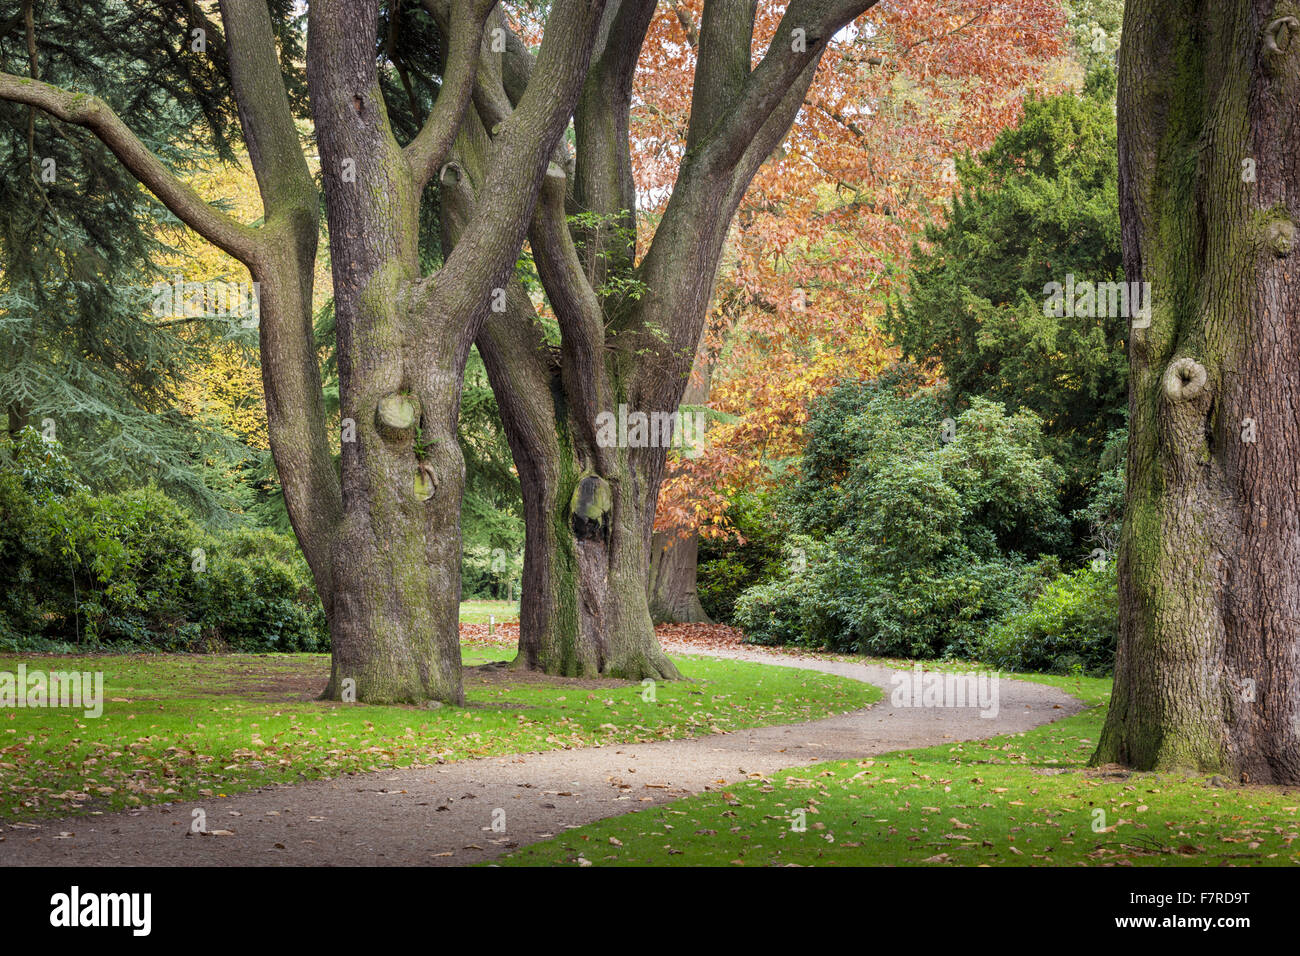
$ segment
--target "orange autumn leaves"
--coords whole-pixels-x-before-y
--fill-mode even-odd
[[[703,347],[714,371],[707,405],[716,412],[703,456],[673,461],[661,493],[656,527],[713,536],[727,535],[727,495],[736,489],[761,487],[780,472],[770,466],[800,452],[809,400],[842,380],[871,376],[895,358],[876,329],[886,298],[899,293],[910,248],[955,188],[955,158],[987,148],[1000,130],[1016,121],[1026,92],[1064,86],[1065,16],[1059,1],[885,0],[832,40],[792,132],[759,172],[738,211],[723,262]],[[642,54],[633,107],[633,160],[643,216],[652,222],[665,203],[683,153],[702,0],[670,0],[660,4]],[[762,57],[786,7],[761,4],[753,59]]]

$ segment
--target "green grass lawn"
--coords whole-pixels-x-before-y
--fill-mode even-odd
[[[1300,789],[1215,787],[1207,777],[1088,769],[1110,690],[1110,680],[1032,676],[1063,688],[1091,705],[1083,713],[1032,731],[976,742],[897,752],[869,760],[825,764],[781,773],[569,831],[559,837],[521,849],[499,862],[505,865],[1138,865],[1142,866],[1293,865],[1300,862]]]
[[[27,820],[115,810],[151,803],[226,795],[272,783],[289,783],[359,771],[428,764],[507,753],[686,737],[767,724],[806,721],[865,706],[881,696],[878,690],[855,681],[786,668],[687,657],[674,659],[690,681],[658,683],[651,703],[640,684],[618,681],[576,682],[493,669],[466,672],[467,707],[430,709],[316,702],[313,698],[324,686],[329,672],[328,655],[235,655],[1,656],[0,671],[15,671],[21,661],[30,669],[103,671],[105,709],[99,718],[86,718],[80,710],[17,708],[0,711],[0,820]],[[514,649],[479,645],[463,649],[467,665],[513,658]]]
[[[484,600],[468,600],[461,603],[460,608],[460,623],[465,624],[489,624],[489,616],[494,616],[497,624],[517,621],[519,616],[519,602]]]

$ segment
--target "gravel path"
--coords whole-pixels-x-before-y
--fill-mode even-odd
[[[8,825],[0,834],[0,865],[462,865],[482,861],[580,825],[669,801],[747,777],[824,761],[856,759],[896,750],[1022,731],[1079,712],[1083,704],[1055,688],[1021,681],[1000,680],[997,717],[982,717],[975,707],[893,707],[889,698],[897,671],[884,667],[773,654],[751,649],[703,652],[697,648],[664,644],[669,652],[728,657],[838,674],[883,687],[887,696],[874,706],[830,719],[690,739],[511,755],[451,763],[441,766],[350,775],[330,780],[268,788],[225,798],[48,822],[38,827]],[[205,811],[208,834],[190,833],[193,809]],[[493,831],[494,816],[506,829]]]

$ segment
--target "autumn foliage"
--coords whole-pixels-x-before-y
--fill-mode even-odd
[[[717,284],[715,304],[696,373],[711,377],[707,404],[715,413],[704,455],[675,461],[660,496],[656,529],[726,536],[727,493],[773,480],[772,462],[793,456],[802,448],[808,401],[842,380],[871,376],[895,358],[876,326],[888,297],[898,294],[909,252],[927,220],[937,218],[954,186],[956,158],[988,147],[998,132],[1017,120],[1025,92],[1064,85],[1065,18],[1060,4],[1042,0],[1008,3],[889,0],[878,5],[833,41],[791,134],[758,173],[737,215]],[[660,6],[642,55],[633,115],[637,183],[651,222],[666,199],[683,150],[702,0],[677,0]],[[760,10],[754,56],[760,57],[785,7],[765,4]]]

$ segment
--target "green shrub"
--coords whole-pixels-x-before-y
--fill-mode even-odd
[[[5,585],[0,590],[0,639],[13,648],[21,636],[35,634],[41,630],[43,623],[38,593],[47,580],[50,571],[48,557],[52,550],[46,525],[38,519],[37,505],[17,474],[0,469],[0,571],[4,576]]]
[[[827,545],[806,536],[794,536],[784,550],[780,573],[768,581],[748,588],[737,599],[734,606],[734,623],[744,631],[747,642],[765,645],[787,644],[842,649],[839,638],[842,626],[832,612],[825,593],[826,570],[830,565]]]
[[[795,645],[880,656],[972,658],[983,634],[995,622],[1024,607],[1057,563],[1054,557],[1030,565],[1015,557],[982,559],[970,551],[951,555],[937,563],[868,570],[844,550],[834,551],[821,542],[809,542],[804,549],[810,564],[802,573],[791,573],[746,591],[736,604],[736,621],[750,643]]]
[[[268,530],[243,529],[220,536],[201,579],[199,616],[206,639],[234,651],[257,652],[328,651],[329,639],[323,609],[316,595],[309,569],[292,539]]]
[[[0,457],[0,572],[8,585],[0,593],[0,648],[11,650],[59,650],[89,644],[167,650],[199,650],[214,646],[243,651],[316,651],[328,649],[328,632],[309,570],[293,538],[267,530],[244,529],[212,535],[199,526],[182,507],[154,486],[99,496],[61,478],[59,449],[25,434]]]
[[[1112,556],[1118,547],[1125,503],[1127,443],[1128,434],[1126,428],[1112,432],[1109,436],[1100,461],[1097,478],[1091,483],[1085,506],[1072,513],[1072,518],[1086,529],[1083,539],[1093,548],[1099,548]]]
[[[947,422],[933,396],[910,388],[906,369],[875,382],[841,384],[812,409],[802,477],[786,503],[796,532],[790,542],[803,561],[786,561],[776,578],[746,591],[737,602],[735,620],[752,642],[801,644],[869,654],[920,657],[967,657],[989,627],[1025,605],[1060,566],[1051,555],[1034,563],[1025,557],[1068,542],[1068,526],[1059,509],[1061,469],[1042,452],[1041,424],[1031,411],[1008,414],[999,404],[975,397],[966,411]]]
[[[779,520],[774,520],[773,503],[768,495],[740,492],[729,500],[728,516],[737,536],[721,539],[700,539],[697,579],[697,591],[703,609],[715,621],[734,624],[738,598],[747,590],[778,578],[782,571],[782,542],[784,532]]]
[[[169,649],[184,649],[198,634],[189,617],[197,578],[191,566],[210,540],[176,502],[152,486],[98,497],[84,491],[47,503],[40,511],[56,553],[47,557],[59,573],[51,575],[43,609],[63,638],[79,636],[92,642],[143,644]]]
[[[1006,670],[1103,675],[1113,670],[1118,623],[1118,610],[1115,564],[1107,563],[1100,570],[1090,565],[1057,578],[1026,609],[1014,614],[988,632],[976,650],[976,656],[991,666]]]
[[[0,441],[0,468],[17,479],[26,493],[40,503],[67,496],[86,488],[77,477],[71,461],[63,454],[62,445],[56,440],[46,438],[32,426],[26,426],[12,436]]]
[[[956,553],[933,565],[913,566],[865,578],[855,592],[847,592],[840,615],[845,619],[844,650],[876,656],[899,656],[911,658],[970,658],[978,641],[990,625],[1023,606],[1023,594],[1034,577],[1033,569],[1014,557],[982,560],[972,553]]]

